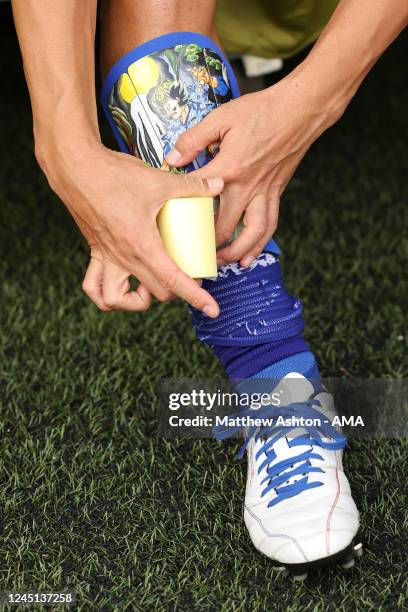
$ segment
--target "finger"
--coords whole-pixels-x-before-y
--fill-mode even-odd
[[[95,244],[94,245],[90,245],[90,258],[93,259],[99,260],[101,263],[104,257],[102,249],[99,245]]]
[[[83,291],[98,308],[103,311],[109,311],[110,309],[105,303],[102,292],[103,280],[103,264],[101,260],[91,257],[82,285]]]
[[[145,252],[146,256],[145,263],[164,289],[178,296],[186,301],[193,307],[202,311],[213,319],[219,315],[219,308],[217,303],[209,293],[200,287],[198,283],[183,272],[178,267],[165,252],[159,235],[157,231],[157,235]]]
[[[118,301],[117,310],[125,311],[130,312],[143,312],[147,311],[150,307],[152,303],[152,295],[143,285],[138,287],[135,291],[130,290],[130,284],[128,290],[122,296]]]
[[[148,301],[150,300],[151,303],[153,295],[152,294],[148,289],[146,286],[141,283],[140,283],[137,288],[136,290],[139,294],[142,299]],[[172,296],[172,299],[174,299],[174,296]]]
[[[232,244],[219,252],[219,257],[223,260],[229,262],[234,262],[238,261],[259,243],[264,236],[266,231],[268,210],[267,209],[267,201],[264,193],[255,196],[246,209],[243,220],[244,227],[242,231]]]
[[[151,306],[152,300],[152,295],[143,285],[138,287],[135,291],[131,291],[130,284],[126,292],[122,294],[119,291],[116,295],[112,294],[108,299],[110,304],[112,300],[113,305],[112,310],[131,312],[145,312]]]
[[[189,176],[204,178],[208,180],[213,177],[222,177],[225,183],[238,180],[240,178],[242,170],[242,165],[234,157],[230,150],[221,145],[221,149],[214,159],[210,161],[204,166],[190,173]]]
[[[279,212],[279,198],[270,203],[268,208],[267,229],[260,241],[245,255],[241,258],[240,263],[243,267],[249,267],[256,258],[261,254],[269,240],[272,238],[277,228]]]
[[[138,261],[136,269],[132,272],[140,282],[138,287],[138,291],[141,290],[142,292],[146,291],[157,299],[161,302],[167,302],[175,298],[174,294],[164,289],[162,286],[148,268],[140,262]],[[139,288],[144,287],[144,290]]]
[[[216,110],[197,125],[189,129],[179,136],[175,146],[166,157],[167,163],[172,166],[183,166],[190,162],[208,145],[220,140],[221,136],[221,130],[219,126],[223,124],[218,122],[218,115]]]
[[[115,310],[139,312],[145,311],[150,307],[152,299],[150,294],[143,285],[140,290],[132,291],[129,279],[129,273],[105,259],[103,273],[103,300],[110,310]]]
[[[157,186],[161,194],[166,193],[166,199],[170,198],[199,196],[214,197],[219,195],[223,189],[224,185],[223,179],[218,177],[206,179],[188,174],[180,174],[162,173],[160,181]]]
[[[216,233],[216,243],[218,247],[230,240],[238,224],[247,205],[248,201],[241,186],[232,184],[226,186],[220,197],[220,205],[216,217],[215,229]]]
[[[104,257],[112,264],[117,266],[122,270],[129,270],[128,274],[132,274],[139,280],[141,285],[151,294],[161,302],[168,302],[176,297],[168,291],[165,290],[152,273],[139,259],[128,257],[122,257],[116,252],[111,252]]]

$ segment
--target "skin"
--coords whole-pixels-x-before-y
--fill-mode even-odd
[[[220,211],[216,221],[217,243],[222,244],[229,236],[243,213],[245,229],[232,245],[219,252],[219,263],[240,260],[243,265],[250,265],[276,229],[280,197],[299,163],[312,143],[341,116],[365,76],[381,54],[408,22],[407,0],[342,0],[308,58],[286,78],[267,90],[244,96],[215,110],[201,123],[185,133],[166,160],[172,165],[184,165],[208,144],[220,141],[220,151],[215,160],[199,171],[186,176],[179,176],[144,167],[137,159],[108,150],[100,142],[96,113],[94,71],[94,43],[97,0],[13,0],[13,9],[33,111],[36,156],[52,188],[64,202],[90,246],[91,260],[83,285],[85,291],[101,310],[147,310],[154,295],[163,302],[176,295],[215,318],[220,310],[213,298],[194,281],[181,272],[165,253],[156,225],[156,217],[166,199],[191,195],[216,195],[222,191]],[[118,59],[134,47],[158,35],[179,30],[196,31],[216,38],[213,23],[215,0],[104,0],[101,5],[102,69],[104,75]],[[130,292],[129,274],[134,274],[140,283],[136,292]]]
[[[170,198],[194,195],[218,195],[224,186],[221,178],[206,180],[191,175],[177,175],[146,167],[136,158],[109,150],[101,144],[98,127],[95,92],[94,49],[97,0],[14,0],[12,6],[32,104],[36,157],[52,188],[65,204],[87,241],[91,251],[91,262],[83,283],[83,289],[102,310],[123,309],[141,311],[149,308],[153,295],[163,302],[176,295],[212,317],[218,316],[219,308],[215,300],[195,281],[184,274],[166,254],[158,232],[156,218],[165,201]],[[143,41],[140,37],[135,39],[130,28],[126,47],[121,43],[115,47],[115,52],[103,56],[102,62],[106,69],[124,52]],[[137,291],[130,293],[129,274],[133,274],[140,282]],[[169,18],[160,33],[174,29],[174,18]],[[120,39],[112,18],[110,36]],[[127,6],[138,7],[139,2],[123,2],[123,11]],[[148,7],[158,9],[160,3],[152,1]],[[120,15],[125,16],[120,7],[122,0],[116,0]],[[144,25],[155,32],[151,21]],[[171,0],[166,0],[164,18]],[[190,22],[187,17],[184,26],[187,30]]]
[[[244,229],[239,237],[228,247],[218,252],[220,264],[237,261],[248,267],[277,229],[280,197],[307,150],[320,135],[340,118],[362,81],[381,54],[408,23],[408,3],[404,0],[342,0],[314,47],[304,62],[286,78],[264,91],[247,95],[215,110],[199,124],[184,133],[166,159],[173,166],[184,165],[193,159],[197,153],[210,143],[220,141],[220,151],[214,160],[197,174],[202,177],[221,176],[225,182],[217,224],[217,244],[221,244],[230,238],[240,218],[244,215]]]

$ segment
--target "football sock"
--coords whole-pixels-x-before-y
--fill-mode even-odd
[[[220,269],[216,279],[205,279],[202,286],[219,302],[221,312],[217,319],[212,319],[196,309],[192,309],[192,321],[198,338],[211,347],[224,366],[229,377],[235,381],[252,377],[259,378],[269,378],[277,381],[291,372],[297,372],[312,381],[315,387],[319,385],[319,374],[316,361],[303,336],[304,324],[302,303],[288,294],[283,281],[280,265],[279,254],[275,248],[275,253],[266,251],[256,258],[250,268],[244,268],[237,264],[230,264]]]

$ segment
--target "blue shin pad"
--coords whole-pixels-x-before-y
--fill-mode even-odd
[[[232,69],[226,57],[213,40],[205,35],[192,32],[176,32],[157,37],[135,48],[119,60],[108,73],[102,88],[101,97],[102,106],[121,150],[141,158],[146,164],[158,168],[169,169],[164,158],[173,147],[181,133],[200,122],[209,112],[239,95],[239,89]],[[188,172],[203,166],[212,159],[217,147],[208,147],[198,155],[194,161],[178,171]]]

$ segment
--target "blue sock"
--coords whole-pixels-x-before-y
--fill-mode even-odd
[[[212,347],[214,352],[223,364],[230,378],[237,381],[249,378],[268,378],[277,382],[292,371],[298,373],[313,381],[314,386],[319,385],[319,373],[316,361],[303,337],[304,324],[302,303],[288,294],[283,281],[279,260],[279,250],[272,243],[270,252],[263,252],[248,269],[236,264],[230,264],[221,268],[216,279],[203,281],[203,287],[219,302],[221,313],[217,319],[211,319],[199,311],[193,310],[192,319],[198,338]]]

